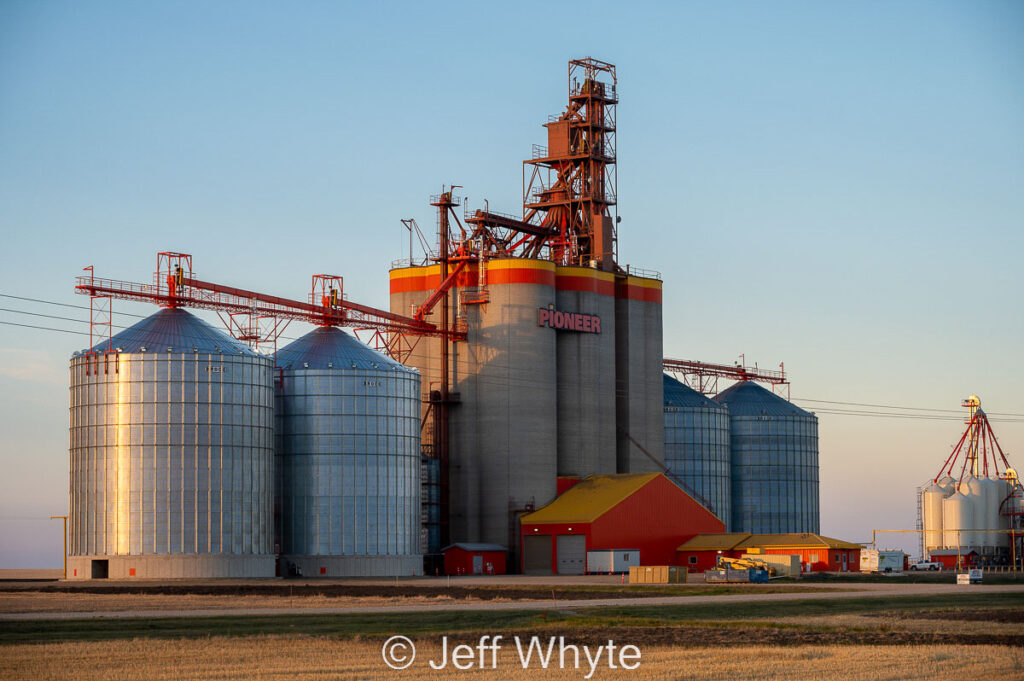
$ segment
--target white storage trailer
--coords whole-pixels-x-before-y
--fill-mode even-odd
[[[904,552],[897,550],[873,550],[865,549],[860,551],[860,571],[865,572],[898,573],[903,571],[904,557]]]
[[[587,551],[587,559],[586,572],[592,574],[627,573],[630,567],[640,565],[640,551],[636,549],[617,549],[615,550],[599,550]]]

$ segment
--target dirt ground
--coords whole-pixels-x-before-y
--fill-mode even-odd
[[[431,669],[430,660],[439,666],[443,659],[439,640],[419,641],[416,656],[408,669],[398,673],[384,664],[380,641],[341,640],[305,637],[268,637],[247,639],[163,640],[134,640],[5,646],[0,661],[0,678],[18,681],[25,679],[74,679],[78,681],[103,681],[130,678],[164,681],[223,679],[306,681],[337,678],[375,680],[391,679],[404,675],[422,681],[441,679],[496,679],[515,681],[538,678],[557,680],[585,678],[590,668],[584,656],[577,669],[575,656],[570,653],[562,663],[556,650],[545,670],[532,656],[526,670],[513,642],[502,648],[494,662],[485,656],[483,670],[474,655],[474,668],[458,672],[449,666],[440,670]],[[626,638],[613,639],[618,646],[636,645],[641,653],[637,669],[610,669],[605,655],[591,678],[660,680],[675,679],[763,679],[768,681],[810,678],[822,681],[846,681],[850,679],[959,681],[967,668],[978,678],[1021,678],[1024,674],[1024,650],[1006,646],[908,645],[799,645],[795,646],[751,645],[727,647],[667,646],[641,641],[626,634]],[[586,644],[574,639],[566,642],[579,646]]]
[[[15,613],[47,613],[143,611],[181,610],[186,611],[232,609],[254,610],[263,609],[312,609],[336,606],[364,606],[423,605],[455,602],[454,598],[447,595],[399,597],[368,596],[364,597],[344,597],[317,595],[279,596],[247,595],[232,596],[92,593],[47,593],[22,591],[16,592],[0,593],[0,614]],[[481,598],[465,597],[460,602],[480,602]],[[492,598],[487,600],[500,602],[510,599]]]
[[[589,585],[543,586],[539,585],[422,585],[297,582],[239,583],[37,583],[32,584],[20,583],[0,583],[0,614],[138,611],[170,611],[287,609],[341,607],[379,607],[441,604],[556,600],[563,601],[652,598],[670,595],[697,595],[722,591],[723,587],[703,584],[696,588],[637,588],[629,590],[614,584],[602,589]],[[756,585],[737,588],[731,585],[726,589],[733,593],[756,593],[760,594],[837,592],[837,589],[794,585]]]

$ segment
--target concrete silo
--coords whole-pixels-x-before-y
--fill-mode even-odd
[[[555,497],[558,459],[557,337],[553,330],[538,323],[538,312],[556,303],[556,266],[549,261],[520,258],[495,259],[485,262],[486,304],[459,304],[465,293],[479,291],[476,265],[454,286],[451,296],[468,336],[465,342],[452,344],[450,383],[453,395],[450,409],[449,530],[451,541],[490,543],[515,548],[517,515],[527,509],[548,503]],[[391,270],[391,307],[395,313],[408,314],[417,308],[440,283],[439,268],[432,266]],[[424,383],[423,417],[431,408],[428,397],[440,382],[440,340],[432,338],[420,339],[405,362],[421,371]],[[439,319],[437,307],[425,318],[435,323]]]
[[[728,526],[731,521],[731,459],[729,411],[727,407],[708,398],[668,375],[664,375],[665,464],[671,476],[681,482],[706,502],[712,512]]]
[[[662,367],[663,351],[662,282],[657,278],[626,276],[616,280],[616,322],[615,326],[617,395],[618,399],[617,417],[618,431],[617,453],[619,473],[658,472],[664,463],[663,374]]]
[[[739,382],[718,394],[714,401],[729,407],[732,487],[732,531],[758,533],[819,533],[819,477],[817,417],[760,386],[750,382]]]
[[[553,309],[589,314],[602,322],[601,333],[556,333],[557,357],[557,396],[558,476],[582,476],[616,473],[616,388],[615,383],[616,339],[614,324],[616,307],[614,274],[582,267],[556,267],[556,300]]]
[[[569,62],[569,106],[546,124],[548,146],[536,145],[524,164],[522,216],[464,208],[461,217],[453,210],[462,203],[448,187],[430,203],[438,209],[438,247],[425,247],[426,266],[409,265],[391,269],[391,311],[436,325],[440,333],[415,340],[398,336],[391,341],[403,343],[403,360],[424,375],[422,415],[439,421],[426,420],[425,449],[441,451],[442,529],[449,542],[482,542],[510,547],[510,565],[519,565],[517,519],[524,512],[545,505],[555,497],[557,477],[663,470],[664,428],[662,372],[662,284],[659,278],[616,264],[619,220],[616,211],[615,130],[616,78],[614,65],[588,58]],[[448,328],[454,340],[439,340]]]
[[[273,402],[272,363],[190,313],[175,308],[162,310],[110,338],[110,343],[76,355],[71,359],[69,578],[268,577],[275,575],[272,548],[272,422]]]
[[[290,571],[305,575],[348,576],[414,575],[422,573],[420,483],[420,380],[419,373],[373,350],[335,327],[320,327],[284,347],[276,354],[277,368],[275,431],[281,554]]]

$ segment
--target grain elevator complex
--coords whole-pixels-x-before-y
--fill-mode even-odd
[[[1024,492],[1016,470],[1012,468],[999,443],[977,396],[971,395],[962,405],[969,410],[967,428],[937,474],[918,490],[918,526],[920,531],[922,556],[951,568],[1018,565],[1022,554],[1024,534]]]
[[[470,205],[450,186],[430,201],[437,214],[437,241],[425,238],[414,220],[404,220],[410,236],[420,234],[423,251],[391,266],[387,311],[347,300],[340,276],[313,274],[308,300],[295,300],[198,279],[187,254],[161,252],[153,285],[80,276],[76,289],[92,298],[94,343],[71,359],[71,491],[68,578],[116,578],[408,575],[454,570],[575,573],[601,570],[611,553],[634,552],[637,561],[675,561],[678,546],[705,533],[818,536],[818,420],[757,383],[744,369],[694,363],[686,371],[741,379],[712,398],[664,373],[682,370],[663,354],[663,287],[659,274],[619,263],[618,241],[641,236],[621,229],[617,211],[616,138],[618,87],[615,66],[589,58],[569,62],[567,107],[545,124],[548,141],[523,162],[523,210],[514,216]],[[157,303],[162,310],[118,334],[111,334],[108,309],[113,298]],[[311,324],[315,329],[278,348],[277,338],[291,320]],[[215,310],[231,332],[222,333],[183,308]],[[370,346],[339,328],[356,328]]]

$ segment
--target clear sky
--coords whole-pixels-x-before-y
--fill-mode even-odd
[[[785,360],[796,398],[949,409],[974,392],[990,412],[1024,414],[1021,294],[1024,284],[1024,4],[1012,1],[914,2],[447,3],[237,2],[61,2],[9,0],[0,4],[0,293],[82,306],[89,301],[72,293],[73,277],[91,263],[102,277],[149,281],[158,250],[192,252],[199,277],[304,298],[312,272],[342,273],[351,299],[387,307],[387,268],[407,248],[401,217],[435,224],[427,199],[444,184],[463,184],[470,199],[513,214],[521,205],[521,162],[545,136],[541,124],[565,105],[567,60],[590,55],[618,66],[620,260],[664,273],[665,352],[667,356],[730,363],[741,354],[765,367]],[[45,518],[67,510],[67,359],[88,343],[85,336],[11,326],[12,322],[86,331],[83,323],[17,314],[12,309],[85,320],[88,311],[3,297],[0,305],[0,567],[57,566],[60,561],[59,525]],[[851,540],[869,540],[872,528],[913,528],[915,487],[936,471],[963,428],[958,421],[820,415],[822,533]],[[992,419],[1016,466],[1024,468],[1024,418]],[[148,315],[143,304],[114,303],[117,311]]]

